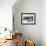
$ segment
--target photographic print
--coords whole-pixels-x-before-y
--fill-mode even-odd
[[[21,24],[32,24],[30,25],[36,24],[36,14],[34,13],[21,13]]]

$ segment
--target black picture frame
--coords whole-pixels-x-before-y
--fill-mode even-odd
[[[36,23],[36,13],[21,13],[21,24],[24,25],[35,25]]]

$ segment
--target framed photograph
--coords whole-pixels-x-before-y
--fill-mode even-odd
[[[26,25],[32,25],[36,24],[36,13],[21,13],[21,24]]]

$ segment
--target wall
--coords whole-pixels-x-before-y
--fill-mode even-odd
[[[22,32],[23,33],[23,37],[26,38],[30,39],[35,41],[36,46],[41,46],[41,27],[40,23],[41,25],[40,20],[41,16],[40,18],[41,5],[41,1],[39,0],[24,0],[16,6],[17,2],[13,7],[13,11],[14,17],[15,22],[14,20],[15,28],[15,30],[18,30],[18,32]],[[36,24],[34,25],[22,25],[21,22],[21,13],[36,13]],[[19,0],[17,1],[20,2]]]
[[[0,0],[0,27],[6,27],[10,29],[12,29],[12,8],[13,4],[17,1],[15,0]]]
[[[42,46],[46,46],[46,0],[42,0],[41,3],[41,34]]]

